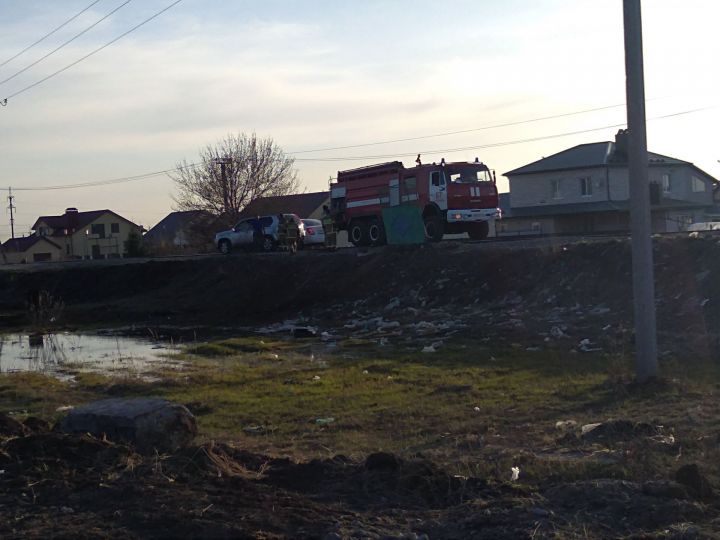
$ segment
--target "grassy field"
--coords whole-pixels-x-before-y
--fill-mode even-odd
[[[58,407],[109,397],[156,395],[187,405],[196,415],[202,440],[232,441],[251,451],[306,459],[343,454],[356,460],[374,451],[389,451],[405,456],[424,456],[460,474],[505,477],[512,465],[521,465],[526,481],[539,481],[558,472],[569,478],[602,476],[643,479],[674,465],[675,455],[637,452],[606,460],[597,450],[589,460],[564,459],[562,452],[573,446],[556,427],[557,421],[574,420],[578,425],[618,418],[661,424],[686,441],[683,452],[701,459],[704,449],[696,441],[702,430],[717,430],[714,397],[719,381],[717,365],[664,361],[663,381],[640,389],[626,383],[632,376],[630,360],[618,355],[577,354],[555,351],[495,350],[460,341],[427,354],[348,339],[331,348],[312,340],[275,340],[271,338],[245,337],[188,346],[180,357],[188,364],[183,371],[164,371],[156,382],[79,373],[75,382],[63,382],[38,374],[15,374],[0,376],[0,409],[53,419],[59,417]],[[686,421],[691,410],[701,411],[702,420]]]

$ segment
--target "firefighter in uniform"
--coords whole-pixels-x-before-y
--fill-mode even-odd
[[[287,248],[290,254],[294,254],[297,252],[299,239],[299,228],[298,223],[292,218],[286,221],[286,236]]]
[[[287,223],[283,214],[278,214],[278,226],[277,230],[278,240],[278,245],[282,248],[287,248]]]
[[[322,222],[325,238],[325,246],[329,249],[335,249],[337,241],[337,232],[335,222],[327,205],[323,205],[323,215]]]

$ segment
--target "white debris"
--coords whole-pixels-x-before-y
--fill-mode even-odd
[[[474,410],[475,412],[479,412],[481,411],[480,407],[476,406],[475,405]]]
[[[401,326],[399,321],[388,321],[386,322],[381,322],[377,327],[381,330],[388,330],[398,328]]]
[[[318,375],[315,375],[313,378],[314,381],[318,381],[322,378]]]
[[[567,336],[559,326],[553,326],[550,331],[551,336],[554,338],[559,339]]]
[[[329,341],[333,339],[331,334],[326,331],[325,331],[321,333],[321,341],[325,342]]]
[[[556,429],[564,431],[567,430],[574,428],[577,426],[577,422],[573,420],[562,420],[556,422],[555,427]]]
[[[433,353],[437,351],[433,345],[429,345],[424,347],[423,348],[421,351],[423,353]]]
[[[385,311],[389,311],[394,309],[400,306],[400,302],[399,298],[395,297],[387,304],[384,308]]]
[[[540,347],[532,346],[530,347],[528,347],[524,350],[527,352],[536,352],[541,351],[541,349]]]
[[[602,424],[603,423],[590,423],[592,424],[587,424],[582,426],[581,429],[581,434],[584,435],[591,432],[592,431]]]
[[[708,298],[706,298],[700,302],[700,306],[703,307],[711,300]]]
[[[365,375],[369,374],[369,371],[366,369],[365,371],[364,369],[362,373]]]
[[[74,406],[72,405],[66,405],[62,406],[59,406],[56,410],[56,412],[63,412],[74,409]]]
[[[510,481],[514,482],[518,481],[519,477],[520,471],[519,467],[515,466],[511,468],[511,477]]]

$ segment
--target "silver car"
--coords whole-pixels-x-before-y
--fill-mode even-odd
[[[316,219],[303,219],[302,222],[304,226],[305,233],[304,240],[304,245],[310,247],[325,244],[325,235],[321,220]]]
[[[217,233],[214,242],[220,252],[227,255],[234,249],[256,250],[269,252],[275,250],[278,245],[278,237],[279,215],[268,215],[244,219],[240,221],[231,229]],[[294,220],[298,225],[301,245],[303,242],[305,234],[303,223],[296,214],[282,214],[285,220]]]

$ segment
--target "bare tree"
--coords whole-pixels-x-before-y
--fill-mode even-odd
[[[294,166],[294,159],[290,157],[270,138],[260,139],[254,132],[250,135],[243,133],[237,135],[229,135],[215,146],[209,145],[200,151],[200,160],[195,163],[189,163],[185,160],[177,165],[175,173],[170,175],[177,185],[178,193],[174,198],[178,210],[204,210],[216,216],[222,216],[232,221],[236,219],[240,211],[255,198],[267,196],[284,195],[297,192],[299,184]]]

